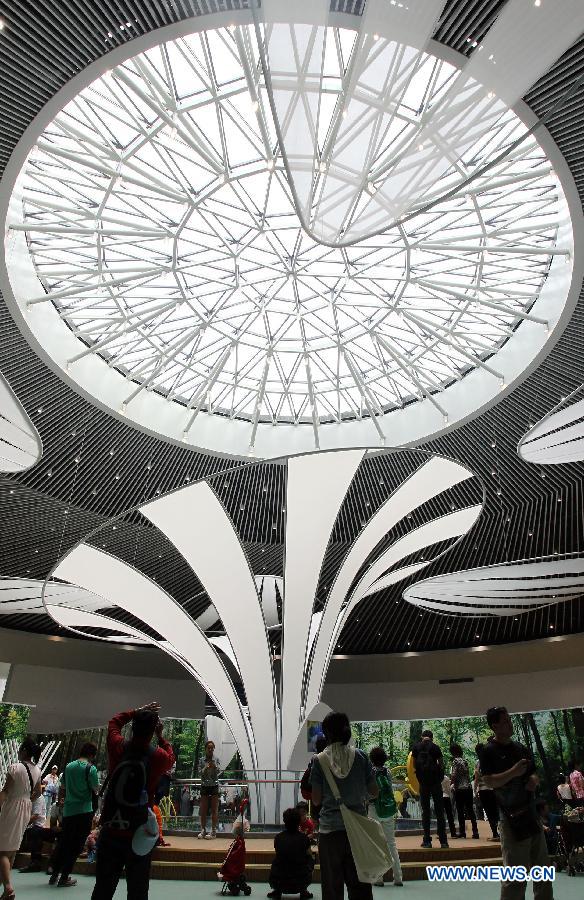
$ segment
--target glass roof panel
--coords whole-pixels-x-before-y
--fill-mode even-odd
[[[415,185],[408,167],[393,166],[391,188],[402,207],[412,190],[408,221],[371,237],[384,204],[383,171],[428,118],[456,76],[456,67],[426,53],[386,41],[383,56],[372,46],[360,62],[357,83],[342,115],[344,74],[355,49],[354,33],[327,27],[322,93],[309,92],[295,104],[280,78],[280,116],[287,117],[288,153],[305,159],[304,169],[293,172],[296,186],[303,177],[315,208],[333,220],[335,205],[344,210],[349,181],[363,179],[350,215],[365,235],[347,246],[329,246],[304,231],[295,210],[286,166],[280,156],[252,27],[236,27],[195,34],[159,46],[104,74],[69,103],[48,127],[31,154],[26,171],[24,214],[29,249],[44,290],[79,342],[79,354],[68,361],[71,368],[88,354],[98,354],[129,381],[125,409],[145,391],[154,391],[183,406],[185,436],[201,411],[253,422],[324,423],[373,416],[428,397],[441,410],[440,394],[473,368],[482,367],[497,375],[496,362],[488,362],[527,318],[545,280],[557,238],[558,212],[554,173],[539,143],[530,138],[459,193],[447,196],[449,188],[527,131],[525,125],[499,101],[491,103],[491,128],[486,134],[472,85],[467,86],[470,107],[449,111],[448,128],[477,128],[474,144],[467,139],[465,157],[429,183],[433,150],[420,144]],[[336,175],[326,174],[319,154],[333,140]],[[306,48],[311,29],[294,28],[296,52]],[[388,53],[394,60],[391,82],[387,77]],[[445,198],[424,212],[427,199]],[[430,185],[420,201],[419,183]]]

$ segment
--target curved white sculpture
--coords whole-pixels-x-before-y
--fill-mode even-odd
[[[135,640],[146,640],[173,656],[203,685],[224,718],[236,742],[245,768],[257,777],[263,772],[278,773],[287,766],[302,726],[319,700],[329,662],[341,628],[355,605],[370,594],[427,565],[433,559],[431,547],[464,535],[481,513],[482,503],[462,507],[436,518],[423,505],[474,475],[460,463],[416,451],[397,451],[413,456],[418,466],[388,497],[351,544],[321,609],[315,605],[323,562],[336,520],[350,486],[369,453],[363,449],[301,455],[286,460],[285,572],[277,587],[282,597],[282,672],[279,692],[274,675],[269,629],[274,627],[275,597],[269,602],[269,623],[266,616],[267,587],[276,576],[254,576],[235,526],[213,488],[213,478],[187,486],[143,505],[139,512],[158,528],[182,555],[205,589],[213,608],[206,625],[220,618],[225,635],[206,636],[201,627],[205,613],[195,622],[161,587],[127,563],[87,543],[80,544],[59,563],[52,574],[105,598],[101,610],[81,609],[66,596],[61,600],[46,596],[46,609],[61,625],[83,632],[86,627],[110,628]],[[270,784],[257,790],[259,820],[276,822],[278,793]],[[110,618],[107,605],[127,611],[161,636],[155,641],[137,627],[129,628]],[[417,508],[425,522],[387,545],[387,534]],[[244,687],[247,705],[240,701],[230,671],[234,670]],[[423,549],[425,559],[400,567],[400,562]]]
[[[42,454],[42,447],[40,438],[34,426],[14,393],[0,373],[0,472],[9,473],[19,472],[30,468],[38,462]]]
[[[584,460],[584,398],[570,403],[573,397],[582,393],[583,386],[580,387],[564,400],[527,432],[518,445],[518,454],[527,462],[544,465],[577,462]]]
[[[559,560],[555,557],[536,561],[519,561],[456,572],[423,580],[407,588],[403,593],[403,598],[414,606],[444,615],[479,616],[515,616],[521,613],[560,603],[584,595],[584,557],[578,557]]]

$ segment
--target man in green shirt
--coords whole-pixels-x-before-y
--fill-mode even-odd
[[[65,791],[61,839],[52,860],[53,869],[49,883],[61,886],[72,886],[76,882],[70,875],[78,855],[81,851],[91,830],[93,815],[93,798],[99,788],[97,771],[94,762],[98,748],[92,743],[87,743],[82,746],[77,759],[71,762],[66,766],[62,785]]]

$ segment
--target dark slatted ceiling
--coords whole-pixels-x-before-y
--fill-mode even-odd
[[[139,432],[93,406],[68,387],[33,354],[0,299],[0,367],[29,413],[44,442],[44,457],[32,471],[13,477],[0,477],[0,574],[43,578],[68,548],[110,519],[156,495],[229,467],[230,461],[169,444]],[[573,319],[551,354],[533,375],[501,403],[472,422],[427,445],[428,449],[461,459],[482,477],[488,494],[485,513],[472,533],[425,572],[423,576],[512,559],[582,550],[582,465],[539,468],[523,463],[516,454],[517,442],[529,426],[584,380],[584,302],[581,298]],[[79,71],[113,47],[166,24],[212,12],[247,8],[247,0],[40,0],[34,3],[15,0],[0,6],[0,16],[7,24],[0,36],[0,173],[25,128],[51,96]],[[547,609],[504,619],[456,619],[419,611],[401,600],[404,583],[361,603],[344,629],[339,648],[344,654],[430,649],[519,640],[584,630],[584,602],[581,598]],[[282,568],[283,479],[279,466],[227,474],[218,492],[239,525],[254,572],[280,575]],[[503,4],[500,0],[446,0],[434,38],[468,55],[489,29]],[[194,617],[204,609],[206,600],[195,578],[174,559],[172,567],[153,534],[134,522],[133,540],[139,534],[140,554],[149,574],[179,598]],[[581,88],[546,124],[570,167],[580,194],[584,198],[584,92]],[[584,71],[584,41],[577,42],[525,97],[538,116],[544,116]],[[319,600],[323,599],[352,534],[367,510],[365,497],[375,497],[375,472],[343,512],[320,579]],[[29,615],[0,617],[0,626],[55,632],[49,619]],[[361,15],[363,0],[331,0],[331,10]]]

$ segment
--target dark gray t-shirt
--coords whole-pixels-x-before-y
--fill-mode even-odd
[[[500,774],[507,771],[521,759],[526,759],[528,763],[527,769],[524,775],[513,778],[500,788],[494,789],[500,813],[500,818],[504,819],[504,811],[511,811],[527,807],[535,808],[535,792],[526,790],[525,785],[528,779],[535,771],[535,766],[532,754],[526,747],[514,741],[504,744],[493,741],[485,745],[480,755],[480,763],[482,775],[489,775]]]
[[[356,750],[353,764],[347,776],[343,779],[334,777],[343,801],[348,808],[363,815],[367,815],[368,793],[367,786],[375,781],[373,766],[367,756],[361,750]],[[315,756],[311,771],[311,784],[320,788],[322,792],[322,803],[319,819],[319,830],[322,834],[345,829],[338,803],[333,796],[319,761]]]

